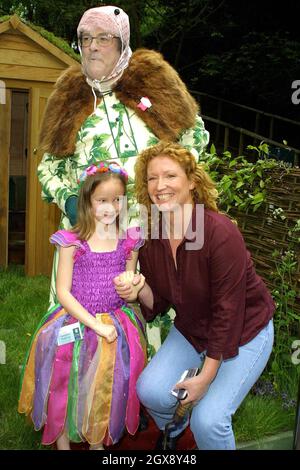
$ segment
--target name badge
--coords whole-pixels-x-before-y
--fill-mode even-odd
[[[59,334],[58,336],[57,343],[59,346],[62,345],[80,340],[83,338],[79,322],[78,322],[67,325],[60,328]]]

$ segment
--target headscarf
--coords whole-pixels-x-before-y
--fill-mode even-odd
[[[103,6],[101,7],[91,8],[84,13],[79,23],[77,30],[78,39],[83,31],[99,27],[104,31],[120,38],[121,44],[121,55],[116,65],[109,75],[101,80],[94,80],[90,79],[83,68],[83,73],[87,76],[87,81],[92,88],[96,88],[101,92],[105,91],[111,87],[121,76],[124,70],[127,68],[132,52],[129,45],[130,35],[130,28],[128,15],[120,8],[115,6]]]

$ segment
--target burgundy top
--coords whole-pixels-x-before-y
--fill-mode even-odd
[[[199,352],[206,350],[208,357],[216,359],[228,359],[238,354],[238,348],[253,339],[267,324],[272,317],[275,307],[273,300],[262,279],[257,275],[241,234],[238,228],[226,215],[204,209],[204,240],[202,248],[194,250],[187,250],[185,245],[193,239],[186,236],[178,247],[176,255],[177,265],[176,269],[168,239],[149,239],[139,253],[141,271],[152,289],[154,297],[154,305],[152,311],[141,304],[143,314],[146,320],[152,320],[157,314],[166,312],[172,305],[177,313],[174,322],[176,327],[195,348]],[[194,208],[192,221],[195,228],[196,212]]]

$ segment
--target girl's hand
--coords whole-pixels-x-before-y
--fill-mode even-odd
[[[186,404],[192,402],[196,402],[200,400],[206,393],[209,387],[209,383],[203,381],[201,377],[201,372],[198,376],[185,380],[176,384],[174,388],[179,389],[185,389],[188,393],[187,398],[179,401],[183,404]]]
[[[101,323],[98,321],[95,326],[94,329],[97,335],[104,337],[109,343],[114,342],[117,338],[117,332],[115,326],[112,325],[108,325]]]
[[[145,283],[145,277],[141,274],[134,274],[133,271],[125,271],[118,276],[114,278],[114,282],[115,288],[117,292],[120,297],[128,302],[133,302],[137,299],[138,293],[143,287]]]

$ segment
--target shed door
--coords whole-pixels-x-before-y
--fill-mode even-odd
[[[49,275],[51,272],[54,249],[49,242],[49,238],[52,233],[57,230],[60,216],[60,212],[56,205],[45,203],[41,198],[41,188],[37,176],[37,168],[42,156],[38,149],[38,138],[40,126],[47,100],[52,90],[40,88],[32,88],[30,91],[30,113],[29,118],[30,126],[29,133],[28,172],[27,197],[26,240],[25,263],[25,271],[27,275],[32,276],[40,274]]]
[[[8,197],[9,191],[9,163],[10,141],[11,119],[11,90],[7,89],[5,90],[4,82],[0,82],[0,266],[6,267],[8,263],[8,209],[9,201]]]

